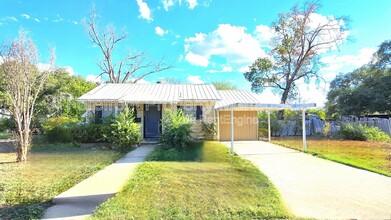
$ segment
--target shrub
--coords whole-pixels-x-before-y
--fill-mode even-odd
[[[69,118],[64,116],[60,116],[58,117],[53,117],[48,119],[42,123],[42,127],[44,132],[46,135],[48,141],[53,142],[72,142],[73,139],[70,132],[69,131],[69,127],[75,124],[78,120],[76,119]]]
[[[192,142],[191,133],[192,120],[188,116],[187,117],[181,109],[175,112],[168,110],[162,120],[163,131],[161,137],[161,142],[167,146],[173,148],[175,148],[179,150],[183,150]]]
[[[361,124],[358,125],[350,124],[351,123],[341,126],[340,135],[345,139],[351,140],[355,140],[368,141],[366,140],[375,141],[386,141],[390,139],[390,137],[385,133],[378,128],[376,127],[369,127],[361,125]]]
[[[215,140],[215,139],[217,132],[216,123],[207,123],[203,121],[201,123],[201,127],[203,134],[203,135],[206,140]]]
[[[133,146],[134,145],[141,141],[140,124],[136,123],[135,124],[133,110],[129,109],[130,108],[125,108],[117,117],[111,125],[112,128],[110,140],[116,145],[122,149],[123,150],[127,150]]]
[[[85,143],[91,143],[104,142],[109,141],[109,137],[111,136],[111,127],[109,123],[104,123],[102,124],[79,124],[71,126],[68,128],[71,137],[72,137],[74,142]]]

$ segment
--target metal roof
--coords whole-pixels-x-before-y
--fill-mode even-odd
[[[103,84],[78,98],[79,101],[83,101],[90,102],[95,101],[108,102],[113,101],[133,103],[175,103],[181,101],[216,101],[221,99],[219,94],[213,84],[132,84],[128,83],[118,84],[108,83],[110,84]]]
[[[215,110],[228,110],[232,108],[236,110],[241,110],[239,109],[248,110],[270,110],[291,109],[300,109],[307,108],[316,107],[316,103],[298,104],[271,104],[261,103],[261,100],[256,96],[254,94],[247,91],[239,90],[220,90],[217,92],[221,95],[221,100],[216,103]]]

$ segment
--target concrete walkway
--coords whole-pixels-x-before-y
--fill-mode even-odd
[[[234,147],[237,154],[251,161],[258,166],[263,173],[269,178],[278,189],[287,204],[295,215],[299,217],[304,217],[322,219],[391,219],[391,178],[326,160],[293,150],[268,143],[259,141],[257,142],[235,142]],[[224,143],[229,146],[231,143]]]
[[[115,163],[108,166],[94,175],[84,180],[68,190],[57,196],[52,201],[56,204],[45,211],[43,219],[83,219],[89,216],[95,211],[96,207],[112,196],[119,192],[128,179],[135,168],[140,162],[144,161],[146,155],[153,150],[154,146],[150,145],[151,146],[142,146],[130,152],[120,159]]]

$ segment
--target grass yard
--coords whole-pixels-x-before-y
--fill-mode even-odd
[[[14,163],[16,156],[14,153],[0,153],[0,219],[38,219],[43,213],[44,209],[51,205],[49,201],[51,198],[64,191],[121,157],[122,154],[112,150],[104,149],[90,149],[73,147],[68,144],[58,144],[54,145],[47,145],[33,148],[28,161],[23,164]]]
[[[179,154],[171,150],[163,150],[158,148],[147,157],[154,160],[180,160],[178,161],[156,161],[146,162],[139,166],[135,173],[121,192],[101,205],[91,219],[253,219],[276,218],[289,218],[293,217],[284,204],[278,192],[268,179],[253,165],[249,162],[236,156],[232,156],[223,144],[216,142],[206,142],[202,144],[197,144],[183,154]]]
[[[309,139],[307,142],[307,152],[319,157],[342,163],[348,165],[382,174],[387,176],[391,176],[391,144],[389,143],[359,141],[339,140],[323,140]],[[291,148],[303,151],[302,139],[298,137],[285,137],[283,138],[275,138],[272,143]]]

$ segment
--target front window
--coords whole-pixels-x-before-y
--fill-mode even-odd
[[[177,106],[178,110],[181,109],[184,113],[192,118],[197,120],[201,120],[203,116],[202,106]]]

